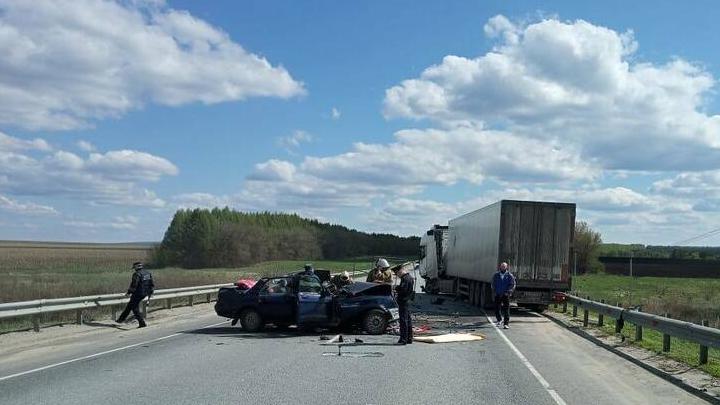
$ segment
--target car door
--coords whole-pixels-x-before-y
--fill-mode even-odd
[[[258,309],[265,322],[284,322],[291,323],[293,319],[295,300],[294,290],[292,290],[291,279],[284,277],[279,278],[270,278],[258,292]]]
[[[299,275],[298,280],[297,307],[297,325],[328,323],[328,294],[324,292],[320,279],[314,275]]]

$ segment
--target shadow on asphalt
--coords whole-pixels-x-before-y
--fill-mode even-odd
[[[129,325],[127,325],[123,327],[124,324],[122,325],[114,323],[98,322],[93,321],[89,322],[86,321],[82,323],[84,325],[92,327],[101,327],[117,329],[122,330],[127,330]]]

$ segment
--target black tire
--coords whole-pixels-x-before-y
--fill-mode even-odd
[[[260,330],[264,325],[262,318],[256,310],[252,309],[246,309],[241,313],[240,317],[240,321],[242,328],[246,331],[251,332],[255,332]]]
[[[365,332],[371,335],[379,335],[384,334],[386,330],[388,325],[388,319],[384,311],[376,309],[367,312],[363,318],[362,325]]]
[[[524,306],[531,310],[538,313],[543,313],[548,307],[547,305],[541,304],[528,304]]]

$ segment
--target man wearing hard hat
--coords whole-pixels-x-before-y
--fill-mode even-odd
[[[392,282],[392,273],[390,270],[390,266],[387,260],[383,258],[379,258],[375,264],[375,266],[369,273],[366,280],[368,282],[391,284]]]

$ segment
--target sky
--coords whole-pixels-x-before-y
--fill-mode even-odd
[[[585,220],[610,243],[673,244],[720,228],[720,56],[714,44],[720,43],[720,7],[713,1],[578,2],[574,1],[367,1],[363,2],[94,0],[54,1],[0,0],[0,187],[0,239],[105,242],[160,241],[176,209],[227,206],[240,210],[290,212],[367,231],[417,235],[432,226],[502,199],[576,202],[578,220]],[[720,235],[693,242],[704,245],[720,245]]]

